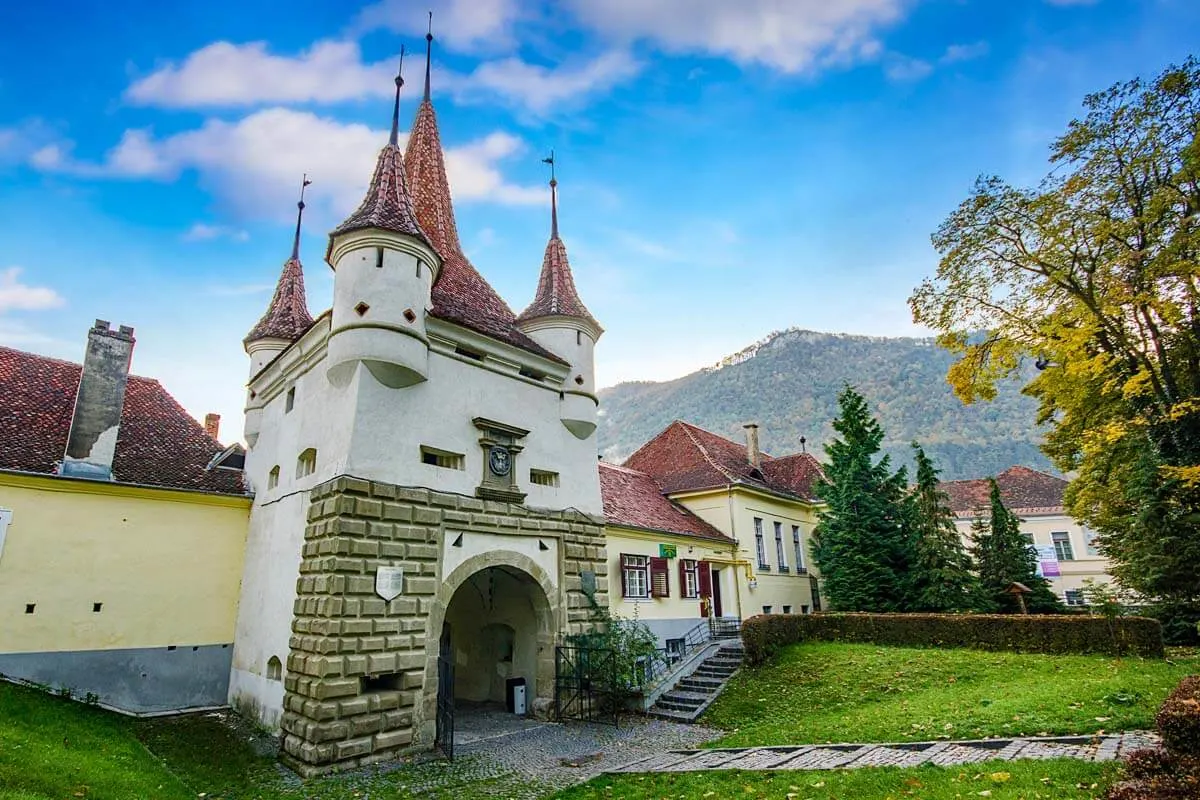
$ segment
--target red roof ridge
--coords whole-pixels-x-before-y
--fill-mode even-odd
[[[738,481],[725,467],[717,462],[698,439],[692,429],[695,426],[691,426],[687,423],[681,423],[688,438],[699,451],[710,465],[732,482]],[[699,428],[694,429],[716,436],[716,435]],[[731,441],[726,439],[732,444],[736,444]]]

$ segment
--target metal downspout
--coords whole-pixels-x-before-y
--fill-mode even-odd
[[[742,605],[741,590],[741,581],[738,575],[736,563],[738,559],[738,544],[732,496],[733,484],[729,483],[727,487],[727,504],[729,512],[730,526],[730,537],[735,541],[731,549],[733,564],[732,566],[737,614],[739,621],[744,619]]]

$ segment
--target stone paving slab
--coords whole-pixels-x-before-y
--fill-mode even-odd
[[[1150,732],[1135,731],[1091,736],[1033,737],[998,739],[880,744],[842,744],[676,751],[654,755],[607,771],[629,773],[702,771],[724,769],[759,771],[774,770],[813,770],[886,766],[910,767],[926,763],[948,766],[994,760],[1074,758],[1091,761],[1111,760],[1122,757],[1133,750],[1157,744],[1158,737]]]

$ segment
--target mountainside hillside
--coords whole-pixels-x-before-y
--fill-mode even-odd
[[[1001,387],[995,401],[963,406],[944,379],[952,357],[930,339],[853,336],[792,329],[778,332],[711,367],[669,382],[628,382],[601,391],[600,450],[606,460],[619,462],[677,418],[741,442],[744,422],[759,422],[763,451],[777,456],[801,450],[801,436],[807,437],[807,449],[824,461],[823,445],[834,435],[830,424],[837,412],[837,395],[847,381],[863,393],[880,418],[888,437],[883,446],[897,462],[910,463],[909,443],[916,438],[936,460],[946,480],[994,475],[1016,463],[1049,471],[1049,462],[1038,448],[1041,433],[1035,424],[1037,402],[1020,394],[1016,383]]]

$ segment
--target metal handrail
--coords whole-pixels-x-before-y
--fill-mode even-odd
[[[715,640],[734,637],[740,633],[740,619],[728,619],[714,617],[707,618],[690,629],[682,638],[684,644],[676,649],[656,648],[653,657],[647,658],[638,688],[645,692],[650,691],[657,687],[662,680],[670,675],[676,665],[684,661],[698,650],[709,645]]]

